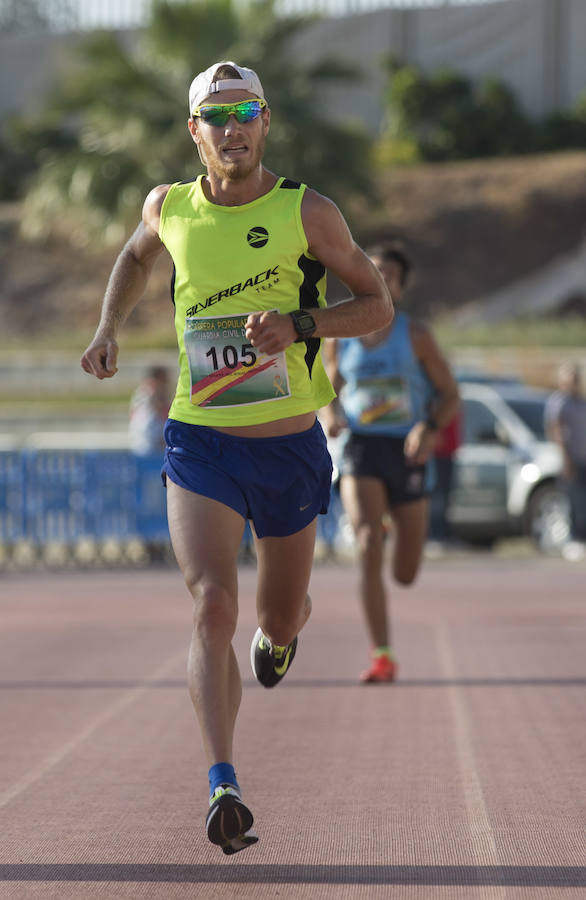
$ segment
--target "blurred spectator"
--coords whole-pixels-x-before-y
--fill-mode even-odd
[[[451,421],[438,432],[436,445],[434,450],[435,472],[435,482],[430,501],[430,517],[429,540],[441,547],[449,544],[450,536],[448,518],[448,511],[452,484],[455,453],[460,445],[461,416],[458,412]]]
[[[130,413],[129,428],[130,446],[133,452],[139,455],[162,453],[165,446],[163,431],[166,422],[171,401],[171,388],[169,372],[164,366],[152,366],[147,372],[144,379],[133,393],[130,404]]]
[[[586,554],[586,400],[582,393],[581,379],[579,365],[572,363],[565,363],[560,366],[558,374],[558,390],[549,397],[545,409],[545,425],[547,434],[561,449],[563,459],[562,476],[569,499],[571,520],[571,539],[562,552],[566,558],[574,560],[583,558]]]

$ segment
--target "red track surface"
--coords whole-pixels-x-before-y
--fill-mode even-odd
[[[0,581],[0,897],[23,898],[392,898],[561,898],[586,896],[586,567],[555,560],[498,560],[482,555],[428,563],[414,588],[393,591],[394,642],[400,660],[400,680],[394,685],[359,686],[357,676],[366,663],[366,639],[355,597],[354,567],[316,566],[312,582],[314,613],[302,636],[293,669],[283,684],[270,692],[254,684],[247,657],[254,626],[254,569],[241,570],[241,614],[236,644],[245,686],[237,734],[237,770],[245,798],[254,811],[260,843],[231,858],[206,842],[203,827],[207,798],[206,768],[184,676],[191,608],[180,575],[172,570],[4,575]]]

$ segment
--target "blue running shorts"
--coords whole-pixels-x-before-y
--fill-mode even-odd
[[[327,513],[330,497],[332,465],[324,434],[318,419],[308,431],[276,437],[254,438],[229,435],[211,428],[168,419],[164,430],[166,445],[162,475],[185,489],[219,501],[253,522],[258,538],[290,535],[304,529],[319,513]]]

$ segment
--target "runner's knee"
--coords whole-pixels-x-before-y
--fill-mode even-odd
[[[192,592],[194,600],[194,611],[193,615],[194,629],[201,635],[211,640],[219,638],[231,640],[236,629],[237,621],[237,603],[235,599],[227,589],[218,583],[208,582],[204,584],[200,582]]]
[[[393,575],[396,582],[404,586],[409,586],[415,582],[419,568],[419,562],[415,565],[407,568],[405,566],[397,565],[394,566]]]
[[[377,523],[376,527],[369,523],[363,523],[357,526],[355,533],[359,552],[362,558],[379,557],[382,551],[384,534],[383,532],[382,523]]]

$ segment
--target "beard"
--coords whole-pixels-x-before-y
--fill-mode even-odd
[[[212,171],[216,176],[233,181],[237,181],[244,180],[257,170],[260,164],[264,154],[265,144],[265,135],[262,134],[252,154],[245,159],[229,161],[223,159],[220,151],[211,161],[206,153],[208,171]]]

